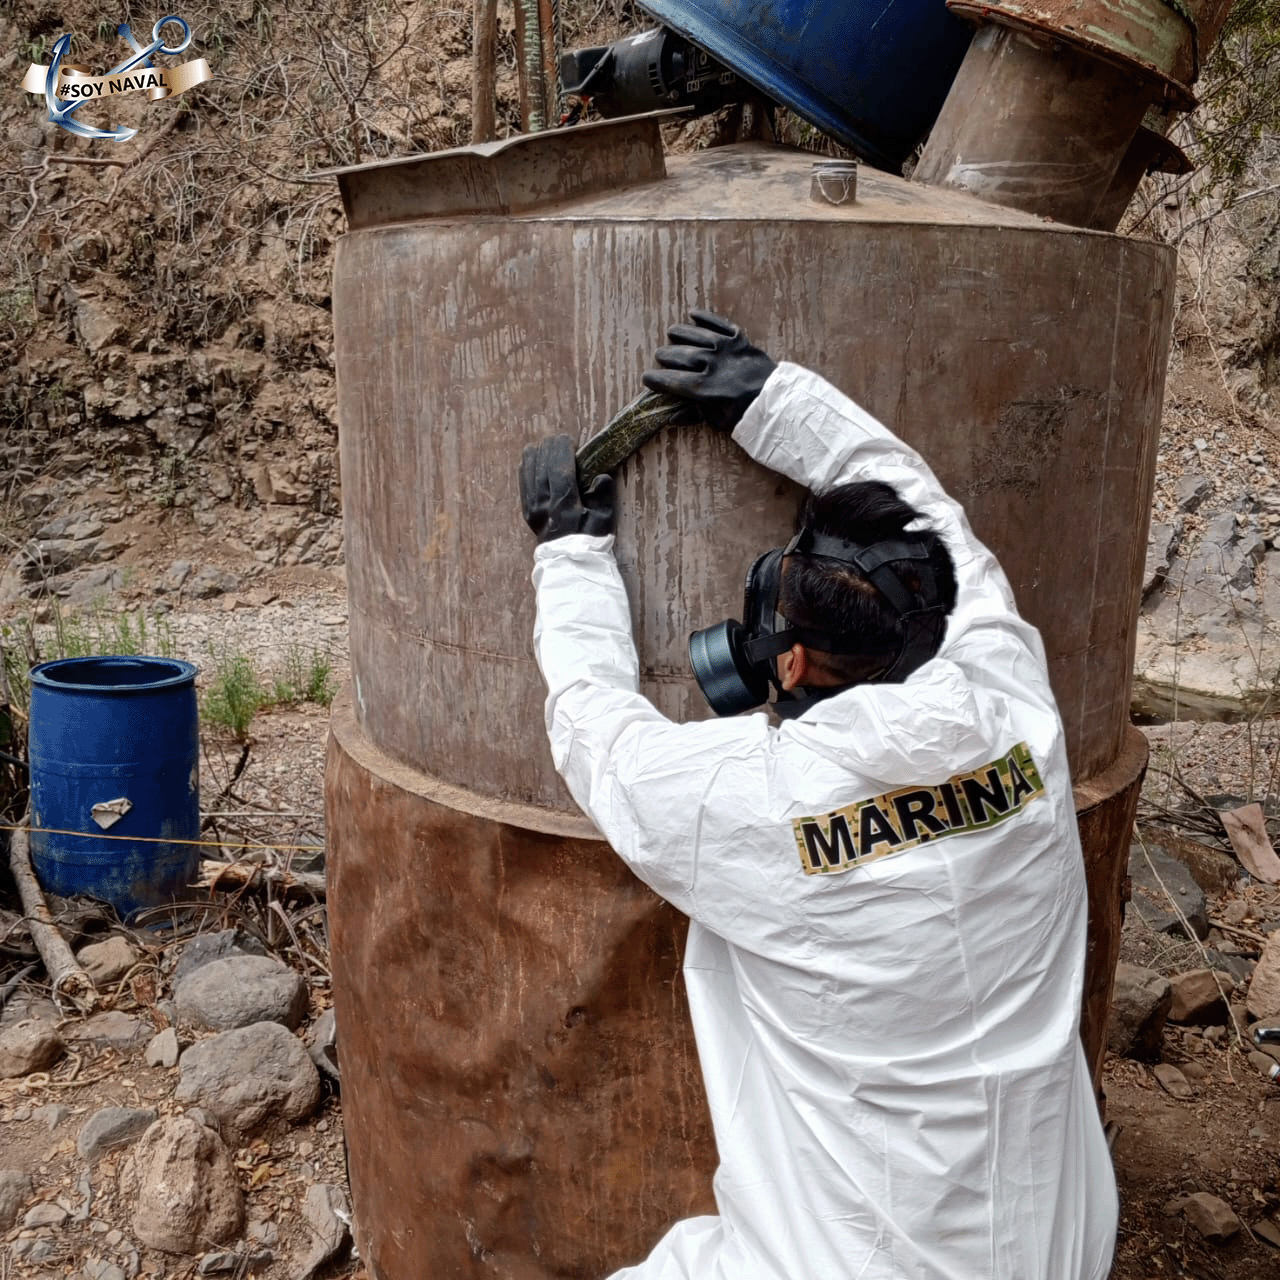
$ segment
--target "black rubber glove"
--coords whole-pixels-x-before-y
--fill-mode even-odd
[[[577,482],[575,452],[569,435],[559,435],[523,449],[520,470],[520,494],[524,518],[541,544],[578,532],[594,535],[605,535],[615,532],[614,480],[608,474],[597,476],[583,496]]]
[[[733,322],[708,311],[692,310],[693,325],[674,324],[666,333],[672,345],[660,347],[654,354],[660,368],[643,373],[643,384],[652,390],[671,394],[694,402],[710,425],[722,430],[733,430],[777,365],[766,353],[751,344],[743,331]]]

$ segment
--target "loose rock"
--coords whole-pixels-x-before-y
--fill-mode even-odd
[[[1179,510],[1188,514],[1196,512],[1204,501],[1212,492],[1212,483],[1204,474],[1188,474],[1180,478],[1177,485],[1177,502]]]
[[[278,1228],[275,1222],[268,1220],[254,1220],[249,1223],[246,1234],[250,1240],[266,1246],[275,1246],[278,1242]]]
[[[1129,873],[1132,885],[1131,909],[1150,929],[1179,937],[1189,937],[1188,928],[1195,937],[1203,940],[1208,936],[1209,926],[1205,895],[1186,866],[1149,844],[1146,848],[1136,840],[1130,848]]]
[[[51,1201],[46,1201],[33,1206],[23,1218],[22,1225],[24,1229],[29,1229],[43,1227],[57,1227],[63,1225],[69,1217],[69,1212],[61,1206]]]
[[[1273,932],[1268,936],[1250,983],[1246,999],[1247,1008],[1251,1017],[1259,1021],[1270,1022],[1280,1022],[1280,932]]]
[[[1254,1048],[1247,1056],[1251,1064],[1258,1070],[1260,1074],[1269,1079],[1272,1078],[1272,1074],[1280,1065],[1276,1060]]]
[[[92,1015],[70,1033],[73,1039],[90,1041],[95,1044],[118,1048],[131,1048],[147,1035],[147,1029],[142,1020],[117,1010],[111,1010]]]
[[[72,1114],[71,1107],[58,1103],[50,1103],[36,1109],[32,1114],[35,1119],[43,1121],[51,1133]]]
[[[229,1251],[219,1251],[206,1254],[197,1267],[200,1275],[219,1274],[234,1271],[239,1265],[241,1258],[238,1253]]]
[[[0,1030],[6,1031],[25,1021],[39,1021],[57,1024],[61,1018],[61,1012],[53,1002],[30,991],[20,988],[9,996],[9,999],[0,1012]]]
[[[1247,956],[1236,953],[1208,950],[1207,955],[1211,968],[1230,974],[1237,990],[1251,977],[1256,961]]]
[[[148,1044],[144,1057],[145,1065],[171,1068],[177,1064],[180,1052],[176,1029],[169,1027],[158,1033]]]
[[[63,1246],[54,1240],[35,1236],[17,1239],[11,1247],[11,1257],[16,1261],[24,1261],[34,1264],[43,1262],[63,1251]]]
[[[237,1234],[243,1221],[243,1198],[229,1152],[216,1134],[184,1116],[159,1120],[141,1137],[130,1161],[129,1176],[136,1187],[136,1207],[132,1222],[134,1233],[143,1245],[175,1253],[194,1253],[210,1243],[222,1243]]]
[[[350,1209],[345,1192],[332,1184],[316,1184],[309,1187],[304,1200],[303,1215],[310,1232],[310,1243],[300,1264],[299,1280],[309,1280],[345,1243],[349,1234]]]
[[[1113,1054],[1145,1061],[1159,1060],[1163,1030],[1172,999],[1172,989],[1167,979],[1157,972],[1122,962],[1117,966],[1108,1023],[1108,1046]]]
[[[26,1172],[19,1170],[0,1170],[0,1232],[7,1231],[17,1220],[23,1206],[33,1193],[34,1189],[30,1176]]]
[[[127,1280],[127,1274],[122,1268],[103,1259],[91,1259],[83,1265],[82,1270],[86,1280]]]
[[[212,566],[204,566],[198,570],[186,584],[186,593],[199,599],[208,599],[224,593],[234,591],[239,585],[239,579],[236,575]]]
[[[1200,888],[1207,894],[1221,894],[1232,890],[1239,880],[1240,867],[1234,858],[1218,849],[1210,847],[1175,830],[1144,832],[1146,847],[1176,861],[1184,866]]]
[[[307,1037],[308,1048],[313,1061],[321,1072],[335,1081],[340,1079],[337,1048],[336,1011],[331,1007],[323,1012],[314,1022]]]
[[[36,1020],[28,1020],[17,1024],[0,1034],[0,1078],[14,1078],[44,1070],[56,1063],[66,1051],[65,1042],[54,1026],[47,1022]]]
[[[196,1102],[209,1110],[230,1131],[242,1136],[254,1131],[276,1116],[294,1124],[311,1113],[320,1098],[319,1074],[300,1040],[277,1022],[265,1022],[226,1032],[188,1048],[179,1061],[180,1080],[174,1095],[180,1101]]]
[[[214,933],[198,935],[190,940],[183,949],[174,972],[175,983],[205,965],[232,955],[249,955],[266,956],[266,950],[258,940],[241,929],[233,928]]]
[[[181,1016],[197,1025],[224,1032],[262,1022],[278,1022],[291,1029],[299,1025],[306,1013],[309,1001],[305,982],[297,972],[272,957],[231,956],[210,962],[182,979],[174,989],[174,1002]]]
[[[174,561],[165,572],[159,585],[161,590],[176,591],[181,588],[192,571],[192,564],[188,561],[179,559]]]
[[[1177,974],[1170,981],[1172,989],[1172,1000],[1168,1016],[1169,1021],[1183,1025],[1212,1026],[1225,1025],[1229,1019],[1228,999],[1234,990],[1234,981],[1228,973],[1206,969],[1200,969]]]
[[[1181,1100],[1190,1100],[1194,1095],[1194,1091],[1187,1079],[1179,1069],[1171,1064],[1162,1063],[1155,1066],[1153,1070],[1156,1079],[1163,1089],[1172,1096]]]
[[[83,1125],[77,1139],[77,1151],[82,1158],[92,1163],[108,1150],[128,1143],[141,1134],[157,1119],[157,1112],[153,1109],[134,1109],[122,1107],[108,1107],[95,1112]]]
[[[1187,1220],[1202,1236],[1212,1241],[1225,1241],[1240,1230],[1241,1222],[1229,1205],[1220,1198],[1206,1192],[1197,1192],[1186,1197],[1181,1209]]]
[[[1280,1224],[1270,1218],[1264,1218],[1254,1223],[1251,1228],[1254,1234],[1276,1248],[1280,1249]]]
[[[138,961],[138,954],[125,938],[117,935],[104,941],[87,945],[78,952],[76,958],[96,987],[102,988],[117,982],[127,974]]]

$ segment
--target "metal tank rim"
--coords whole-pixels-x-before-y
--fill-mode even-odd
[[[587,817],[513,801],[494,798],[433,776],[420,768],[403,762],[381,750],[361,727],[355,714],[353,694],[349,685],[334,701],[330,721],[331,733],[343,750],[357,765],[406,792],[446,808],[481,819],[563,838],[603,841],[603,837]]]

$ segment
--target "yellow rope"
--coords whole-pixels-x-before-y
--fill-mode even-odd
[[[279,844],[251,841],[207,840],[190,840],[173,838],[114,835],[54,828],[0,824],[0,830],[9,831],[27,830],[33,833],[54,834],[97,840],[114,840],[135,843],[153,843],[171,845],[188,845],[213,848],[229,848],[319,852],[325,849],[325,845],[313,844]]]

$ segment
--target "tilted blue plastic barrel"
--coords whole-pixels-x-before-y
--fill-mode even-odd
[[[188,896],[198,871],[198,848],[188,842],[199,838],[198,718],[194,681],[198,669],[188,662],[156,657],[91,656],[46,662],[32,670],[29,751],[31,786],[31,855],[37,878],[46,891],[64,896],[86,894],[110,903],[122,916]]]
[[[776,101],[787,106],[879,167],[896,172],[932,126],[968,47],[974,28],[949,13],[944,0],[696,0],[639,0],[645,10],[704,49]]]

